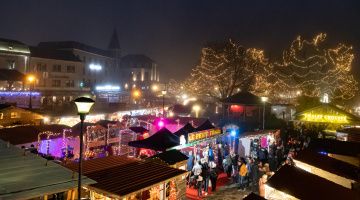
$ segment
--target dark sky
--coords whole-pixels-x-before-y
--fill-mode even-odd
[[[144,53],[157,61],[161,70],[161,77],[183,79],[198,62],[202,45],[208,41],[218,41],[231,37],[248,47],[264,48],[269,55],[276,55],[294,39],[299,34],[309,37],[319,32],[327,32],[330,42],[342,42],[353,45],[356,51],[356,57],[359,58],[360,40],[360,0],[216,0],[145,0],[141,1],[135,0],[124,1],[120,0],[60,0],[56,1],[42,0],[2,0],[0,6],[0,37],[19,40],[31,45],[35,45],[41,41],[70,40],[78,41],[101,48],[106,48],[114,27],[118,29],[123,54],[136,53]],[[357,59],[354,68],[360,72]]]

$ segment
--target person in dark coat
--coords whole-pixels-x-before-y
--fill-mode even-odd
[[[210,179],[209,167],[209,164],[207,163],[205,158],[202,158],[201,161],[202,170],[201,175],[203,177],[204,185],[204,190],[206,196],[208,192],[209,183]]]
[[[216,191],[216,185],[218,176],[216,170],[216,165],[214,161],[212,161],[209,163],[210,173],[210,178],[212,190],[212,192]]]

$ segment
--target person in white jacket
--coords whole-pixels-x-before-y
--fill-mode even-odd
[[[192,170],[194,174],[196,181],[197,181],[198,195],[200,198],[202,195],[202,189],[203,177],[201,175],[202,171],[202,167],[200,163],[200,161],[196,162],[195,163],[195,164]]]

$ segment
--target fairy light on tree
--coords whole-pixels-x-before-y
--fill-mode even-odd
[[[247,91],[255,80],[255,74],[263,70],[264,65],[267,65],[267,61],[262,50],[251,48],[247,49],[231,40],[224,43],[213,43],[208,45],[202,49],[200,64],[194,68],[189,79],[188,79],[183,83],[183,87],[192,92],[198,95],[207,95],[219,99],[227,97],[236,93],[239,91]]]
[[[301,95],[312,97],[320,97],[326,93],[332,99],[349,99],[353,97],[358,89],[357,82],[351,73],[351,67],[354,57],[352,47],[340,43],[334,48],[328,48],[325,43],[326,39],[326,34],[322,33],[315,36],[311,41],[305,40],[298,36],[291,44],[290,48],[284,51],[282,60],[273,64],[271,67],[271,72],[267,74],[263,81],[272,84],[270,93],[284,97],[295,97]],[[260,88],[261,84],[257,87]]]

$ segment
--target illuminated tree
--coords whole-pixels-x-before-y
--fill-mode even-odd
[[[213,43],[208,45],[202,49],[200,63],[192,72],[190,78],[183,83],[184,90],[192,91],[198,95],[207,95],[219,99],[227,97],[239,91],[248,91],[256,79],[256,74],[264,70],[263,69],[264,65],[267,65],[267,59],[265,59],[263,51],[252,48],[247,49],[230,40],[224,43]]]
[[[302,95],[312,97],[319,97],[326,93],[333,99],[348,99],[353,97],[357,90],[357,83],[350,71],[354,56],[352,48],[343,44],[339,44],[334,48],[328,48],[325,46],[326,34],[321,33],[316,36],[310,41],[304,40],[299,36],[293,41],[289,49],[284,51],[282,61],[279,63],[274,63],[271,74],[267,76],[267,80],[274,80],[272,89],[277,91],[278,95],[282,95],[288,97],[293,97],[297,95]]]

